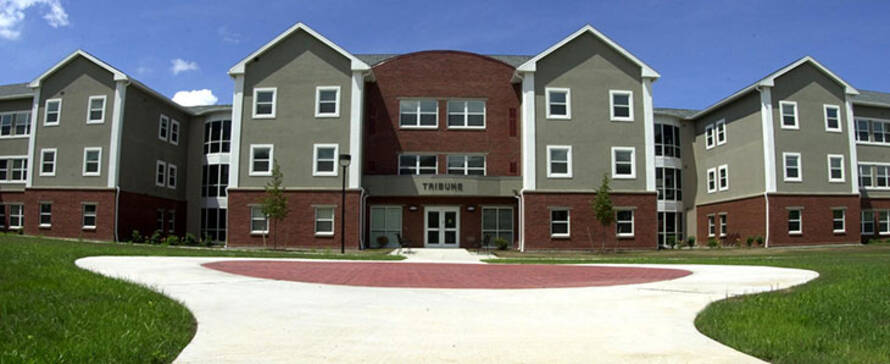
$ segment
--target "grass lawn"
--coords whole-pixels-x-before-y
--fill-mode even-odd
[[[497,252],[506,259],[490,260],[497,263],[662,263],[756,265],[810,269],[820,273],[820,277],[805,285],[782,291],[737,297],[712,303],[700,313],[695,322],[697,328],[706,335],[741,351],[771,362],[784,363],[831,363],[844,362],[867,363],[890,363],[890,245],[869,245],[850,247],[798,249],[708,249],[689,251],[634,252],[597,255],[586,253],[535,253]],[[678,337],[675,344],[683,346],[683,337]]]
[[[0,234],[0,363],[15,362],[98,362],[102,363],[171,362],[192,338],[196,329],[195,319],[184,306],[144,287],[105,277],[77,268],[73,262],[80,257],[105,255],[276,257],[342,259],[402,259],[386,255],[387,251],[354,251],[342,256],[335,252],[233,251],[218,249],[196,249],[124,244],[74,242]]]

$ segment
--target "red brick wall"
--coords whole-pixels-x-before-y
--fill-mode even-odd
[[[603,228],[596,219],[590,203],[595,199],[595,193],[530,193],[526,192],[524,196],[525,226],[525,250],[558,249],[600,249],[602,242]],[[657,223],[656,194],[616,194],[610,196],[615,207],[635,207],[634,216],[634,238],[617,238],[615,225],[610,226],[605,233],[607,249],[657,249]],[[570,211],[570,238],[550,238],[550,207],[568,207]]]
[[[491,197],[462,197],[458,198],[452,197],[369,197],[367,201],[366,220],[366,226],[370,226],[370,207],[376,205],[402,205],[402,235],[407,241],[409,247],[424,247],[424,206],[460,206],[460,233],[459,244],[461,248],[477,248],[481,246],[482,238],[481,208],[488,205],[493,206],[508,206],[513,207],[514,247],[517,247],[518,227],[518,212],[515,198]],[[372,246],[377,243],[369,241],[370,228],[366,230],[366,241]],[[467,206],[475,206],[475,211],[468,211]],[[417,210],[411,211],[409,206],[417,206]]]
[[[765,202],[763,196],[758,196],[731,201],[701,205],[696,207],[697,228],[696,237],[698,245],[706,245],[709,238],[708,233],[708,215],[714,214],[715,224],[715,236],[724,244],[728,243],[740,245],[744,245],[748,237],[761,236],[765,238]],[[725,238],[721,236],[719,215],[724,213],[727,217],[727,230]]]
[[[815,245],[859,242],[860,217],[859,198],[854,195],[830,196],[783,195],[771,194],[769,198],[770,212],[770,223],[769,246],[785,246]],[[714,213],[717,238],[725,242],[744,244],[748,236],[765,236],[765,203],[763,195],[734,201],[697,206],[697,214],[698,244],[705,245],[708,239],[708,227],[707,216]],[[788,230],[788,207],[803,207],[802,216],[803,233],[799,235],[789,235]],[[832,207],[846,207],[846,233],[833,233]],[[720,231],[719,214],[726,213],[728,222],[727,237],[719,238]]]
[[[0,231],[8,231],[8,219],[9,209],[5,204],[14,204],[18,203],[25,204],[25,196],[24,192],[18,192],[4,191],[0,193],[0,206],[3,210],[3,217],[2,224],[3,228],[0,228]]]
[[[343,219],[341,215],[341,191],[285,191],[285,195],[288,201],[289,215],[278,224],[277,231],[274,225],[270,225],[270,235],[265,242],[268,247],[273,247],[275,237],[277,233],[277,248],[339,248],[341,244],[340,230]],[[261,235],[250,235],[250,204],[259,204],[265,195],[264,191],[229,190],[228,198],[228,247],[263,247],[263,239]],[[347,223],[346,228],[346,248],[355,250],[359,245],[360,193],[355,191],[347,191],[346,204]],[[315,205],[336,205],[335,213],[334,236],[316,237],[314,231]]]
[[[444,153],[487,153],[487,174],[491,176],[518,176],[521,169],[519,128],[520,86],[510,83],[515,68],[491,58],[471,53],[452,51],[427,51],[398,56],[372,68],[377,82],[366,83],[366,104],[364,174],[398,174],[397,155],[402,152],[439,152],[439,172],[444,174],[446,165]],[[399,97],[434,98],[439,100],[439,128],[434,130],[399,129]],[[486,126],[485,130],[447,129],[447,102],[448,98],[467,98],[484,99],[486,103]],[[515,163],[515,169],[511,169],[511,163]]]
[[[167,234],[168,230],[169,210],[175,210],[174,235],[182,237],[186,232],[187,213],[186,202],[162,198],[129,192],[121,191],[119,203],[119,239],[125,241],[131,240],[133,230],[138,230],[142,236],[150,236],[157,228],[157,209],[165,210],[163,233]]]
[[[890,210],[890,198],[862,198],[860,204],[861,210],[875,210],[874,222],[875,226],[874,231],[875,231],[874,235],[862,235],[861,238],[864,242],[869,239],[884,238],[887,236],[878,236],[878,214],[877,210]],[[856,229],[861,232],[861,225],[857,225]],[[859,216],[861,220],[861,213]]]
[[[42,235],[55,237],[78,238],[89,240],[113,240],[115,190],[44,189],[28,189],[24,194],[24,233],[30,235]],[[97,209],[96,230],[83,230],[82,225],[82,206],[83,202],[97,203]],[[52,202],[52,226],[48,228],[39,228],[39,202]]]

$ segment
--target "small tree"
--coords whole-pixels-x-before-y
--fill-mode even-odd
[[[265,187],[266,196],[262,199],[261,208],[262,212],[266,217],[268,222],[271,226],[267,226],[267,233],[263,233],[263,244],[266,245],[265,240],[269,230],[274,231],[273,242],[273,247],[277,248],[277,228],[281,220],[287,217],[288,213],[287,200],[283,193],[282,185],[283,183],[283,175],[276,160],[274,160],[271,178]]]
[[[604,174],[601,185],[597,191],[595,199],[592,203],[592,208],[596,218],[600,223],[602,227],[602,244],[601,251],[605,251],[605,245],[609,229],[615,218],[615,213],[612,202],[610,198],[610,182],[608,176]]]

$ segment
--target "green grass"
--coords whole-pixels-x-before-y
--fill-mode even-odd
[[[80,257],[109,255],[282,257],[340,259],[402,259],[386,255],[387,251],[349,252],[345,257],[334,252],[234,251],[218,249],[196,249],[124,244],[74,242],[0,234],[0,363],[15,362],[131,363],[138,362],[171,362],[192,338],[196,329],[195,319],[183,305],[141,286],[109,278],[77,268],[73,262]]]
[[[704,334],[741,351],[771,362],[782,363],[890,363],[890,246],[886,245],[870,246],[799,249],[725,249],[685,251],[637,252],[601,255],[582,253],[525,254],[514,252],[498,252],[507,259],[491,260],[497,263],[575,264],[580,263],[663,263],[761,265],[810,269],[820,273],[820,277],[805,285],[782,291],[737,297],[712,303],[698,315],[694,324]],[[684,345],[682,337],[677,337],[675,345]]]

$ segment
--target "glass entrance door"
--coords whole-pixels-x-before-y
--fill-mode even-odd
[[[459,207],[427,207],[425,211],[425,247],[451,248],[455,248],[459,247],[459,224]]]

